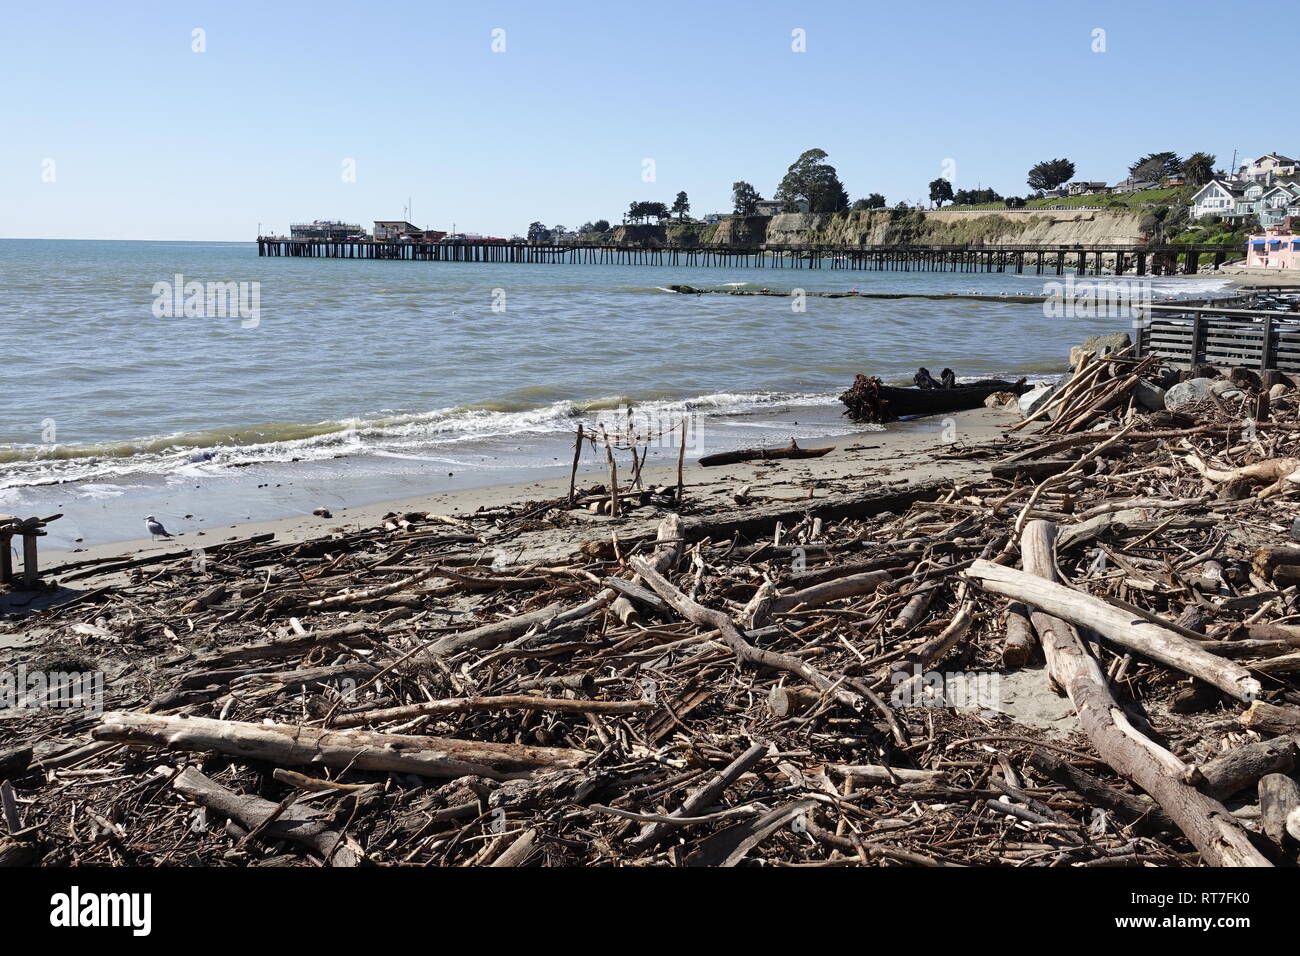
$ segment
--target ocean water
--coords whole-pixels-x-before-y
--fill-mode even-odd
[[[1062,371],[1067,350],[1087,335],[1124,329],[1127,319],[1048,319],[1039,304],[961,300],[806,298],[806,312],[792,311],[790,298],[672,294],[666,286],[823,291],[1041,294],[1048,276],[640,266],[468,264],[257,257],[253,243],[202,243],[0,240],[0,316],[8,345],[0,423],[0,512],[66,514],[51,527],[51,544],[66,546],[140,537],[142,514],[155,513],[175,529],[267,518],[394,497],[565,473],[577,424],[620,415],[630,404],[641,429],[659,434],[688,416],[692,455],[846,432],[836,399],[858,371],[905,383],[918,366],[953,369],[962,377],[1054,375]],[[175,314],[170,288],[182,282],[256,283],[256,317]],[[1225,280],[1155,281],[1155,295],[1214,294]],[[676,440],[665,434],[654,456],[675,454]]]

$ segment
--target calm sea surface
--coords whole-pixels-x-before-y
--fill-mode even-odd
[[[808,298],[805,312],[794,312],[789,298],[671,294],[665,287],[830,291],[1041,294],[1046,276],[587,265],[453,264],[257,257],[255,244],[0,240],[0,315],[8,348],[0,416],[0,512],[66,514],[51,529],[55,546],[141,537],[143,513],[156,513],[176,531],[407,495],[563,473],[576,424],[631,403],[649,423],[697,414],[711,450],[844,432],[835,397],[860,371],[905,383],[919,365],[969,376],[1051,375],[1062,370],[1068,349],[1091,333],[1124,330],[1127,320],[1048,319],[1036,303]],[[160,304],[180,274],[184,281],[257,283],[257,323],[232,317],[170,315]],[[1224,280],[1156,284],[1156,295],[1214,293]]]

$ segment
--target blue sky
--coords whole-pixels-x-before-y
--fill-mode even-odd
[[[670,200],[686,189],[695,213],[730,210],[730,184],[744,178],[770,197],[786,168],[805,148],[825,148],[854,199],[874,191],[915,202],[951,158],[958,189],[990,184],[1004,194],[1025,192],[1024,171],[1036,161],[1066,155],[1085,179],[1117,180],[1137,155],[1156,150],[1210,151],[1226,168],[1233,154],[1300,151],[1291,86],[1243,92],[1264,47],[1258,29],[1225,25],[1223,4],[1179,3],[739,2],[352,2],[91,3],[6,4],[0,23],[0,237],[242,240],[312,218],[400,218],[409,195],[417,224],[497,235],[522,234],[531,220],[572,226],[603,217],[617,222],[631,200]],[[1264,21],[1273,36],[1289,35],[1300,21],[1296,8],[1277,3]],[[492,30],[505,30],[505,52],[492,52]],[[791,51],[795,29],[806,31],[806,52]],[[646,158],[655,160],[655,183],[641,181]],[[203,29],[206,52],[192,52],[194,29]],[[1093,52],[1095,28],[1105,30],[1105,52]],[[355,161],[356,182],[344,182],[343,161]]]

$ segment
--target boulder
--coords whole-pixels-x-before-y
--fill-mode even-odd
[[[1140,406],[1149,411],[1158,411],[1166,409],[1166,389],[1140,378],[1134,390],[1134,398]]]
[[[1087,337],[1082,345],[1071,349],[1070,356],[1070,362],[1071,368],[1077,368],[1084,355],[1091,353],[1100,358],[1110,352],[1116,352],[1132,344],[1132,340],[1127,332],[1121,332]]]
[[[1019,396],[1018,403],[1022,416],[1029,417],[1045,402],[1049,400],[1059,386],[1053,385],[1040,385]]]
[[[1017,396],[1013,392],[1005,391],[990,394],[985,400],[984,405],[988,408],[996,408],[1008,405],[1017,400]]]
[[[1211,390],[1214,380],[1206,378],[1195,378],[1179,383],[1168,389],[1165,395],[1165,408],[1171,412],[1182,406],[1211,400]]]
[[[1245,396],[1245,392],[1235,382],[1228,380],[1216,380],[1211,384],[1210,389],[1211,393],[1223,399],[1239,399]]]

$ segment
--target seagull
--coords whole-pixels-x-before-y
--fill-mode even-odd
[[[173,537],[153,515],[148,515],[145,519],[146,528],[154,539],[160,537],[168,538]]]

